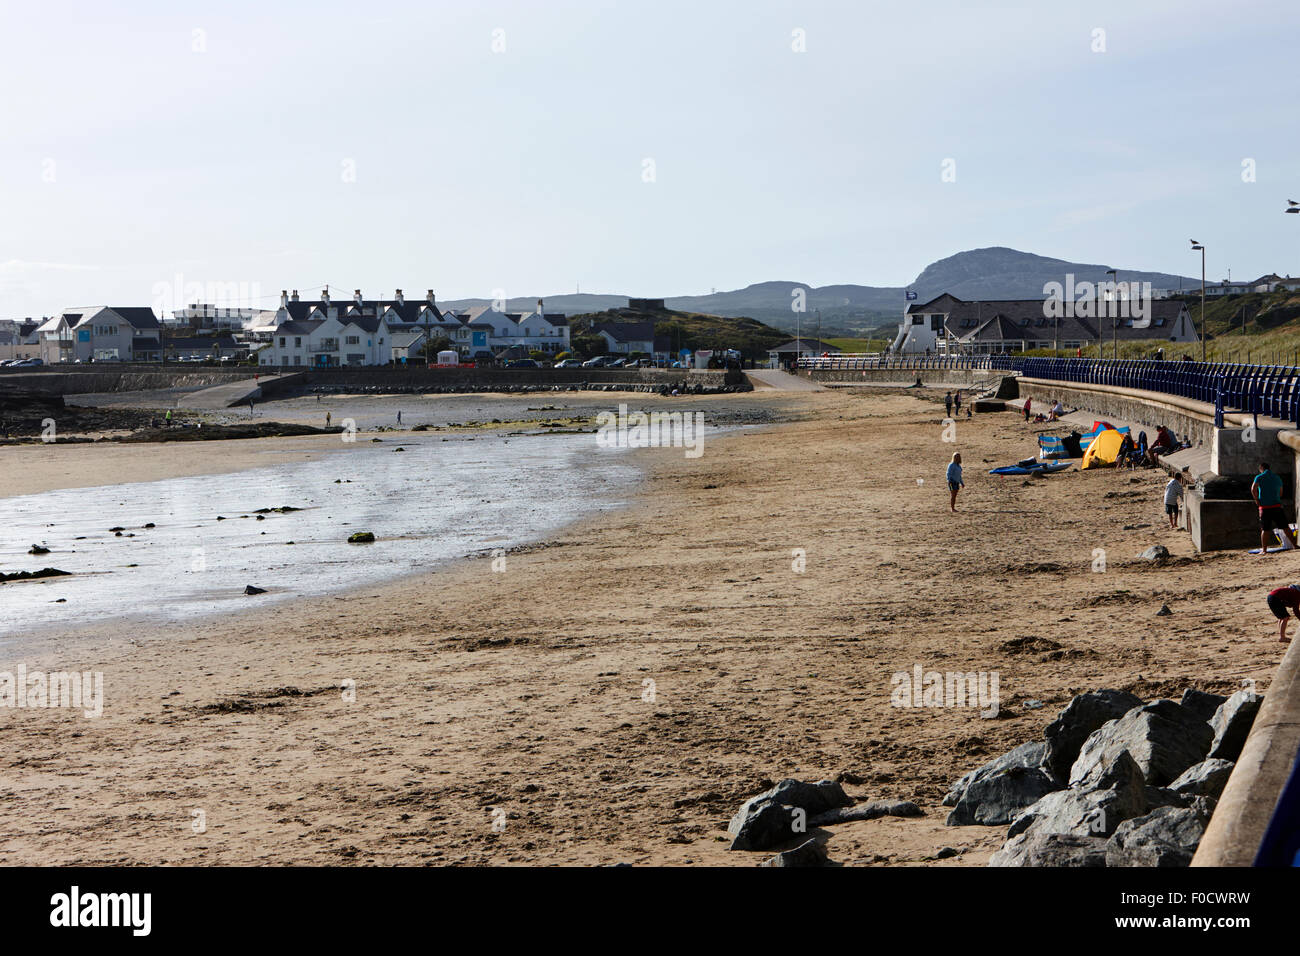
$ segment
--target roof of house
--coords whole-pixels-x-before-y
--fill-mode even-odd
[[[298,319],[291,319],[276,327],[276,334],[309,335],[323,324],[324,320]]]
[[[437,307],[426,300],[414,299],[399,302],[395,300],[367,300],[363,297],[359,308],[355,298],[330,299],[328,303],[323,300],[290,300],[282,307],[292,319],[307,319],[316,308],[324,315],[336,314],[341,320],[352,310],[359,310],[363,315],[378,317],[391,310],[402,321],[408,323],[422,322],[424,310],[429,309],[434,313],[435,321],[440,321],[443,314]]]
[[[602,333],[607,334],[616,341],[621,343],[653,341],[654,337],[654,322],[648,321],[625,323],[618,323],[604,322],[593,325],[592,331],[598,334]]]
[[[127,321],[133,328],[142,329],[159,329],[159,320],[150,307],[109,307],[111,311]]]
[[[160,347],[158,338],[154,337],[136,337],[131,342],[131,350],[135,352],[159,351]]]
[[[1079,303],[1067,314],[1054,318],[1048,314],[1045,299],[964,301],[945,293],[927,303],[910,305],[908,315],[943,313],[945,330],[962,341],[1038,340],[1043,341],[1061,340],[1082,341],[1097,339],[1100,335],[1131,339],[1162,338],[1169,333],[1152,330],[1172,328],[1174,322],[1187,307],[1180,300],[1158,299],[1145,301],[1144,307],[1149,310],[1151,326],[1134,327],[1132,318],[1119,315],[1114,322],[1109,314],[1097,317],[1098,312],[1111,306],[1107,301],[1087,300],[1089,315],[1080,315]]]
[[[168,347],[178,349],[210,349],[214,348],[229,349],[237,349],[237,344],[233,336],[229,335],[222,336],[204,336],[172,337],[168,339]]]

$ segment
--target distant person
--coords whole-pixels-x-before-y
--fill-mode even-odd
[[[1291,614],[1300,619],[1300,587],[1289,585],[1277,588],[1268,593],[1267,600],[1268,607],[1279,621],[1279,642],[1289,644],[1291,639],[1285,635]]]
[[[254,399],[250,397],[248,402],[250,411],[250,417],[254,416]]]
[[[946,417],[951,418],[952,416],[953,397],[951,391],[946,393],[944,401],[946,413]]]
[[[1253,481],[1251,487],[1251,494],[1258,508],[1260,529],[1261,555],[1267,555],[1270,533],[1275,530],[1280,534],[1285,551],[1296,547],[1296,542],[1288,525],[1281,499],[1283,484],[1281,477],[1272,472],[1267,462],[1260,462],[1260,472]]]
[[[331,425],[332,415],[331,417],[331,412],[327,411],[325,419],[326,421],[326,426],[328,429]]]
[[[1177,477],[1172,477],[1166,485],[1164,496],[1165,511],[1172,531],[1177,529],[1179,506],[1184,494],[1183,487]]]
[[[1031,412],[1032,399],[1027,397],[1025,401],[1023,410],[1025,422],[1030,422]]]
[[[165,423],[166,427],[170,427],[172,423],[172,409],[167,409],[165,417]]]
[[[1058,397],[1051,409],[1049,420],[1055,421],[1065,414],[1065,409]]]
[[[396,419],[397,424],[400,425],[402,420],[402,413],[399,409],[397,412]]]
[[[954,406],[957,413],[959,415],[961,411],[962,399],[960,388],[954,394]]]
[[[950,501],[950,509],[954,514],[956,511],[955,505],[958,493],[964,486],[962,475],[961,457],[960,452],[953,453],[951,462],[947,468],[946,477],[951,496]]]

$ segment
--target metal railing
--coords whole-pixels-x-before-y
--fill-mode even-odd
[[[1008,355],[924,356],[891,356],[884,353],[838,353],[830,355],[798,357],[797,367],[802,370],[861,370],[884,369],[924,370],[1013,370],[1014,364],[1025,360]]]
[[[1216,426],[1222,427],[1224,410],[1230,410],[1288,420],[1300,426],[1300,368],[1293,366],[1273,366],[1185,361],[1022,358],[1014,361],[1016,370],[1026,377],[1055,381],[1130,388],[1184,397],[1214,405]]]

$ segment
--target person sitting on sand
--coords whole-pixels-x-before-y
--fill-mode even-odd
[[[1169,520],[1171,530],[1176,530],[1178,521],[1179,505],[1183,496],[1183,486],[1177,477],[1172,477],[1167,484],[1164,493],[1164,500],[1165,510]]]
[[[1279,621],[1279,642],[1289,644],[1291,639],[1285,633],[1292,613],[1300,620],[1300,587],[1289,585],[1274,589],[1267,595],[1267,605]]]
[[[951,462],[947,469],[946,477],[951,495],[950,510],[955,513],[955,507],[958,491],[965,486],[962,477],[961,455],[956,451],[952,456]]]
[[[1260,555],[1266,555],[1268,551],[1270,532],[1276,530],[1282,538],[1284,551],[1296,548],[1296,542],[1289,527],[1281,501],[1283,483],[1281,478],[1272,472],[1267,462],[1260,462],[1260,472],[1251,484],[1251,493],[1258,508],[1261,546]]]
[[[1065,408],[1058,398],[1052,407],[1050,415],[1052,421],[1057,420],[1066,413]]]
[[[1132,466],[1132,458],[1135,448],[1133,440],[1130,434],[1125,433],[1116,454],[1115,463],[1117,467],[1122,467],[1126,465]]]

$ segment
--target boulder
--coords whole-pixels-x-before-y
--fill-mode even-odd
[[[1170,553],[1166,547],[1162,545],[1153,545],[1136,556],[1135,560],[1151,562],[1162,562],[1170,557]]]
[[[733,838],[730,850],[763,850],[787,842],[809,824],[807,817],[819,815],[838,807],[851,806],[852,802],[837,782],[826,780],[811,784],[787,778],[769,790],[746,801],[731,819],[728,829]]]
[[[1210,758],[1189,768],[1168,786],[1168,790],[1182,797],[1206,796],[1218,800],[1234,767],[1232,762],[1218,758]]]
[[[973,782],[1014,766],[1030,768],[1042,766],[1045,757],[1047,746],[1043,741],[1031,741],[1017,747],[959,778],[951,787],[941,803],[945,806],[955,806],[968,786]]]
[[[826,849],[823,843],[815,839],[810,839],[794,849],[782,852],[758,865],[765,867],[801,867],[826,866],[830,864]]]
[[[1211,806],[1204,798],[1199,798],[1186,808],[1160,807],[1143,816],[1122,822],[1106,845],[1106,865],[1114,867],[1153,867],[1188,866],[1204,833],[1210,817]]]
[[[1143,700],[1128,692],[1112,689],[1104,689],[1079,695],[1072,699],[1045,731],[1046,753],[1042,764],[1053,776],[1062,781],[1068,780],[1071,768],[1078,756],[1081,747],[1091,734],[1108,721],[1119,718],[1129,711],[1142,706]]]
[[[1207,723],[1211,721],[1215,712],[1227,698],[1221,695],[1206,692],[1193,688],[1187,688],[1179,704]]]
[[[950,826],[981,825],[999,825],[1008,823],[1022,810],[1034,804],[1044,796],[1060,787],[1059,782],[1040,767],[1012,766],[975,781],[968,786],[945,822]]]
[[[808,821],[810,826],[818,827],[847,822],[875,819],[883,816],[914,817],[924,816],[924,812],[913,802],[899,800],[876,800],[848,808],[836,808],[814,816]]]
[[[1008,837],[1013,837],[1031,830],[1035,832],[1105,837],[1111,835],[1122,822],[1145,813],[1147,809],[1144,791],[1139,781],[1127,786],[1088,791],[1075,788],[1050,793],[1017,816],[1008,830]]]
[[[1141,769],[1146,782],[1156,787],[1165,786],[1206,756],[1213,736],[1210,727],[1174,701],[1162,699],[1130,711],[1120,718],[1108,722],[1088,737],[1070,771],[1069,778],[1071,785],[1095,778],[1102,771],[1100,767],[1126,749]]]
[[[1210,722],[1213,734],[1208,756],[1235,762],[1239,757],[1263,698],[1249,690],[1243,689],[1233,694],[1216,711]]]
[[[265,589],[251,585],[247,585],[244,592],[247,595],[253,595],[265,593]]]
[[[988,866],[995,867],[1031,866],[1065,867],[1102,867],[1106,865],[1107,840],[1101,837],[1083,836],[1044,832],[1027,832],[1011,839],[991,857]]]

